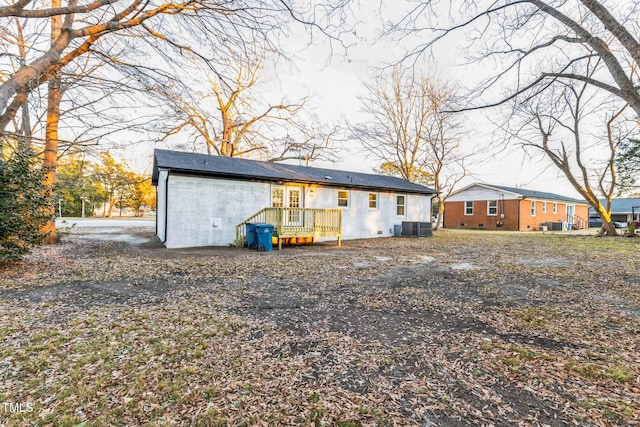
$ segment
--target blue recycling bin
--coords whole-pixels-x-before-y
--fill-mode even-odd
[[[272,241],[274,226],[270,224],[257,224],[255,230],[257,237],[257,250],[260,252],[268,252],[272,251]]]
[[[257,245],[257,239],[256,228],[258,224],[259,223],[245,223],[246,237],[245,246],[251,249],[256,249]]]

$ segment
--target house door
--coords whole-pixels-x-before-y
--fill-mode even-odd
[[[283,221],[285,225],[297,226],[302,225],[302,212],[295,208],[303,208],[302,192],[302,188],[298,187],[278,187],[273,189],[272,202],[273,207],[278,207],[291,208],[293,209],[285,209]]]
[[[575,205],[571,205],[567,204],[566,207],[567,217],[568,229],[571,230],[572,226],[575,222],[574,215],[575,217]]]
[[[298,208],[302,208],[302,190],[299,188],[287,188],[287,195],[286,199],[287,203],[287,207],[292,209],[288,211],[288,217],[289,225],[296,226],[302,225],[302,213]]]

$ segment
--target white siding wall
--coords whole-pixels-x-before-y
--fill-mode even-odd
[[[504,199],[506,200],[519,199],[521,196],[510,192],[487,188],[482,186],[475,185],[461,191],[449,197],[447,201],[451,202],[458,201],[472,201],[495,200],[499,199],[501,194],[504,194]]]
[[[271,206],[271,188],[280,186],[275,184],[175,175],[169,175],[167,234],[165,245],[169,248],[207,246],[225,246],[235,242],[236,224],[264,208]],[[349,192],[349,206],[345,208],[338,207],[337,196],[339,189],[334,187],[312,187],[291,183],[291,187],[302,187],[304,191],[302,206],[308,208],[343,209],[343,239],[348,239],[392,236],[394,225],[406,221],[430,222],[431,216],[431,197],[426,195],[413,195],[405,194],[405,216],[397,216],[396,193],[378,192],[377,209],[370,209],[368,196],[372,191],[343,189]],[[164,194],[163,180],[159,178],[158,191],[158,222],[159,226],[163,212],[161,198]],[[309,192],[313,188],[313,197]]]
[[[165,245],[170,248],[206,246],[225,246],[235,242],[236,225],[243,220],[270,204],[270,185],[266,183],[259,183],[175,175],[171,175],[169,179],[168,201],[169,205],[167,238]]]
[[[429,222],[431,218],[431,197],[424,195],[411,195],[405,194],[405,216],[397,216],[396,193],[380,192],[363,190],[343,189],[332,187],[314,187],[314,197],[309,197],[309,188],[305,189],[306,203],[305,207],[312,208],[343,209],[343,239],[349,239],[393,236],[393,225],[400,224],[404,221],[414,221]],[[349,191],[349,207],[338,207],[337,196],[339,190]],[[378,198],[377,209],[369,209],[369,193],[376,193]]]
[[[166,231],[165,227],[166,215],[166,189],[168,173],[167,171],[161,169],[159,172],[157,190],[157,205],[156,210],[157,214],[156,219],[156,233],[162,242],[166,239]]]

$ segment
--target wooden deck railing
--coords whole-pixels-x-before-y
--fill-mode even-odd
[[[588,220],[576,215],[572,216],[574,217],[568,216],[567,221],[572,224],[572,229],[582,229],[589,228],[588,225]]]
[[[246,223],[266,223],[274,225],[274,237],[278,237],[278,245],[281,250],[283,238],[298,237],[338,237],[338,246],[341,246],[342,228],[342,211],[338,209],[281,208],[273,207],[271,208],[265,208],[246,219],[236,226],[236,245],[239,247],[243,245],[246,238]]]

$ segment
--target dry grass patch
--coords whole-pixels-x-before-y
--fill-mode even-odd
[[[41,248],[23,262],[0,273],[0,402],[32,403],[33,411],[0,413],[0,422],[9,425],[223,425],[507,425],[638,425],[640,414],[640,272],[628,262],[640,249],[637,239],[600,239],[570,234],[463,232],[444,230],[427,239],[374,239],[298,247],[263,255],[248,250],[210,249],[171,251],[157,247],[81,239],[72,233],[61,246]]]

